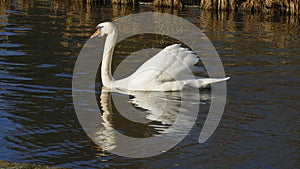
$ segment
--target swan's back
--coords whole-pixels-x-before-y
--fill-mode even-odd
[[[228,79],[217,79],[209,78],[195,79],[195,78],[191,70],[192,68],[199,60],[198,56],[194,53],[188,49],[182,48],[180,44],[175,44],[166,47],[142,65],[131,75],[127,78],[115,81],[113,88],[117,88],[124,89],[135,91],[175,91],[182,90],[184,86],[188,85],[196,87],[202,87],[206,86],[211,83],[227,80]]]

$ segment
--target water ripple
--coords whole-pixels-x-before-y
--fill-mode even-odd
[[[0,56],[22,56],[27,54],[25,52],[17,51],[2,50],[0,50]]]
[[[5,80],[12,79],[22,81],[30,81],[34,79],[31,78],[23,77],[19,76],[15,76],[7,74],[5,71],[1,71],[0,69],[1,80]]]
[[[0,25],[6,25],[4,26],[14,25],[12,23],[6,22],[0,22]]]
[[[4,65],[15,66],[27,66],[27,64],[20,63],[6,62],[0,61],[0,65]]]
[[[27,31],[32,30],[32,28],[20,27],[16,27],[10,28],[12,27],[7,27],[3,29],[5,30],[12,31],[10,30],[15,31]]]
[[[19,90],[33,92],[50,93],[56,93],[62,91],[69,91],[73,90],[71,88],[67,88],[51,86],[31,85],[33,84],[16,84],[12,83],[0,82],[0,86],[4,86],[4,88],[9,89],[15,90]]]
[[[60,77],[68,78],[72,78],[74,76],[70,74],[59,73],[61,74],[55,74],[55,76]]]
[[[55,64],[39,64],[41,65],[37,65],[36,67],[41,68],[50,68],[58,66]]]
[[[20,44],[15,44],[3,43],[4,44],[0,44],[0,48],[15,48],[23,46]]]

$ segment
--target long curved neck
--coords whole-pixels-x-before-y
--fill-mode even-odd
[[[114,80],[112,76],[111,69],[112,59],[115,43],[116,45],[117,35],[117,31],[115,30],[107,36],[104,47],[102,64],[101,67],[101,76],[102,82],[105,87],[112,88],[112,84]]]

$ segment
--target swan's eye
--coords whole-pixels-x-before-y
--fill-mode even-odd
[[[104,27],[102,26],[97,26],[96,29],[100,29]]]

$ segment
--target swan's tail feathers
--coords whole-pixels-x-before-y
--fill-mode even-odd
[[[225,81],[231,78],[229,77],[225,77],[227,78],[210,78],[196,79],[197,83],[196,81],[196,86],[194,87],[203,88],[204,88],[208,85],[214,83]]]

